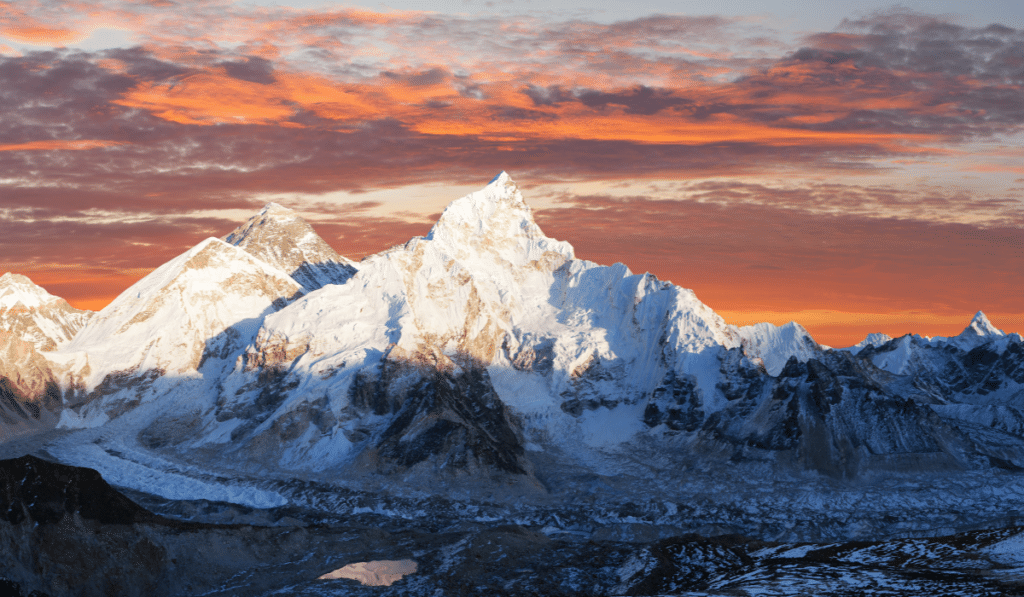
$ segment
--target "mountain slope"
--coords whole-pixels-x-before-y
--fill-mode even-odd
[[[222,425],[236,419],[235,445],[292,445],[275,456],[295,466],[322,468],[359,455],[404,466],[417,463],[435,467],[445,462],[492,464],[510,470],[526,470],[521,447],[531,441],[610,446],[646,430],[642,417],[652,392],[667,375],[704,390],[706,411],[720,409],[718,354],[741,343],[738,334],[690,292],[646,275],[634,275],[622,264],[606,267],[575,259],[571,245],[544,237],[514,183],[503,173],[484,189],[451,203],[428,235],[362,261],[359,272],[345,285],[324,287],[268,317],[240,367],[224,381],[224,401],[217,419]],[[444,386],[464,389],[442,400]],[[424,438],[421,453],[411,454],[416,438]],[[476,437],[481,441],[454,441],[454,437]],[[469,455],[453,454],[469,445]]]
[[[65,385],[76,392],[72,406],[78,408],[87,403],[109,415],[138,402],[153,382],[173,386],[174,380],[201,377],[198,372],[207,360],[226,358],[250,341],[265,315],[282,307],[301,292],[300,285],[285,273],[218,239],[210,238],[151,273],[128,289],[93,317],[74,340],[51,357],[65,368]],[[109,395],[119,397],[112,402],[103,398]]]
[[[779,327],[769,323],[761,323],[749,326],[738,327],[737,331],[742,339],[744,353],[749,357],[761,360],[770,375],[777,376],[791,357],[796,357],[799,362],[806,362],[812,358],[820,356],[824,348],[813,339],[806,329],[796,322],[791,322]]]
[[[48,361],[36,348],[34,344],[23,340],[10,332],[0,331],[0,443],[17,436],[54,427],[62,409],[62,393]]]
[[[567,499],[584,492],[618,503],[637,493],[681,501],[705,491],[693,478],[708,479],[725,494],[738,484],[769,492],[778,484],[807,479],[852,481],[881,475],[986,475],[1024,465],[1024,435],[1012,426],[1011,391],[992,404],[968,401],[989,379],[942,381],[947,362],[982,369],[1003,358],[1002,370],[1010,378],[1021,363],[1013,336],[1002,336],[966,352],[950,342],[900,339],[853,354],[816,345],[805,329],[794,323],[779,327],[728,325],[690,291],[619,265],[603,266],[576,258],[572,246],[543,235],[516,185],[503,173],[483,189],[452,202],[426,237],[415,239],[360,262],[360,270],[343,284],[328,284],[300,296],[303,289],[280,268],[213,238],[165,265],[114,301],[69,344],[49,357],[62,367],[60,380],[69,396],[60,424],[69,434],[47,448],[49,454],[75,464],[93,466],[138,489],[181,497],[182,477],[196,475],[209,495],[232,495],[237,502],[262,501],[281,486],[232,490],[230,479],[274,479],[433,494],[454,489],[530,499]],[[882,358],[904,344],[924,357],[922,375]],[[998,412],[980,410],[955,415],[942,409],[998,407]]]
[[[25,341],[33,343],[38,350],[49,351],[69,342],[93,314],[93,312],[74,309],[64,299],[51,295],[28,278],[17,274],[5,273],[0,278],[0,330],[8,332]]]
[[[327,284],[341,284],[348,280],[356,271],[355,263],[337,254],[323,239],[318,236],[310,225],[293,211],[275,203],[269,203],[250,219],[222,238],[226,243],[239,247],[254,256],[286,272],[307,290],[315,290]]]

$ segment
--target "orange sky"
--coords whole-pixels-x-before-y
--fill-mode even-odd
[[[336,8],[257,8],[220,0],[199,1],[189,13],[150,3],[79,1],[58,12],[36,1],[0,4],[0,223],[0,270],[19,271],[80,307],[98,309],[138,278],[206,236],[221,236],[270,198],[304,212],[336,250],[355,259],[424,233],[454,190],[481,186],[504,169],[520,183],[547,234],[573,242],[579,256],[603,263],[618,261],[689,288],[733,323],[799,320],[823,343],[840,346],[858,342],[867,332],[956,334],[979,308],[1006,331],[1024,331],[1022,127],[1024,123],[1024,33],[1002,25],[964,26],[941,17],[895,12],[845,22],[836,30],[789,35],[749,19],[719,16],[657,15],[617,22],[531,17],[509,18]],[[116,31],[124,37],[111,46],[88,46],[96,31]]]

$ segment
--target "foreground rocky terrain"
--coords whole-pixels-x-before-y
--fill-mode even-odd
[[[21,276],[0,276],[0,457],[8,458],[5,542],[12,555],[0,572],[27,592],[95,594],[435,594],[791,594],[1013,594],[1019,520],[1024,520],[1024,349],[1021,336],[996,329],[980,311],[957,337],[871,336],[853,348],[836,350],[819,345],[799,324],[732,327],[688,290],[649,275],[577,259],[571,245],[544,236],[516,185],[503,172],[484,189],[452,202],[429,234],[355,263],[335,253],[297,214],[272,203],[221,239],[210,238],[155,270],[96,313],[78,312]],[[318,579],[350,564],[379,581],[413,565],[416,570],[388,586],[364,587],[351,578]],[[110,502],[111,514],[98,513],[90,504]]]
[[[54,464],[30,456],[0,462],[0,541],[4,544],[6,588],[11,594],[82,595],[431,595],[670,595],[1024,595],[1024,528],[1015,527],[930,538],[819,544],[767,542],[735,535],[709,536],[686,534],[661,538],[632,536],[627,541],[607,532],[568,531],[554,527],[503,521],[477,522],[460,515],[456,504],[437,504],[448,513],[409,519],[369,511],[324,519],[307,518],[310,512],[288,507],[259,511],[228,505],[195,504],[208,517],[233,517],[246,522],[220,523],[187,521],[151,514],[106,484],[95,471]],[[350,563],[411,560],[414,570],[385,586],[364,585],[352,578],[319,578]]]

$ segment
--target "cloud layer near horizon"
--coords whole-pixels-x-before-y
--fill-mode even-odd
[[[130,2],[70,2],[58,13],[46,2],[0,2],[0,177],[3,268],[27,272],[83,306],[98,307],[147,271],[206,236],[224,234],[269,195],[291,196],[304,205],[324,196],[329,206],[316,212],[317,228],[341,252],[357,258],[429,230],[429,210],[408,214],[381,202],[360,205],[359,194],[438,183],[479,186],[504,169],[540,198],[539,218],[550,235],[573,241],[581,255],[603,262],[622,261],[696,289],[713,307],[738,312],[788,312],[828,308],[865,314],[924,309],[922,320],[979,308],[1018,317],[1022,252],[1024,169],[1019,141],[1024,123],[1024,32],[997,25],[969,28],[924,15],[895,13],[845,22],[838,30],[809,35],[792,47],[777,32],[738,18],[657,15],[618,23],[450,16],[427,13],[242,8],[230,1],[198,1],[187,12],[166,1]],[[97,51],[61,49],[106,26],[130,31],[133,46]],[[607,186],[607,193],[559,192],[568,183]],[[24,54],[3,44],[17,42],[54,47]],[[647,180],[659,188],[644,194],[613,192],[615,188],[641,189]]]

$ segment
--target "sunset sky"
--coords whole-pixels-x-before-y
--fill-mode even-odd
[[[1024,332],[1024,2],[881,2],[600,0],[588,3],[450,1],[365,3],[198,0],[0,1],[0,270],[22,273],[79,308],[99,309],[140,277],[208,236],[222,236],[270,200],[298,210],[338,252],[355,260],[427,232],[446,203],[484,185],[503,169],[517,181],[546,235],[572,242],[579,257],[605,264],[620,262],[691,289],[732,324],[799,321],[825,345],[850,346],[870,332],[957,334],[979,309],[1006,332]]]

